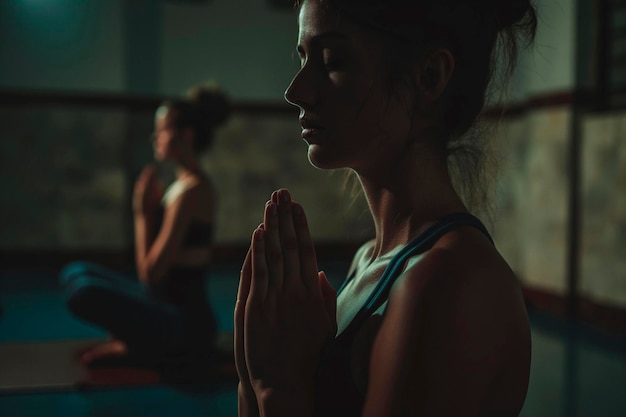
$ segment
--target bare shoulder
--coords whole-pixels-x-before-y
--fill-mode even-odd
[[[521,288],[515,274],[493,244],[480,231],[469,228],[465,228],[457,231],[450,232],[443,237],[417,262],[408,269],[394,290],[394,295],[398,297],[423,298],[426,303],[442,302],[455,304],[462,307],[469,303],[497,308],[521,296]]]
[[[182,204],[193,206],[201,205],[202,206],[206,206],[214,200],[216,196],[216,190],[214,184],[208,177],[203,176],[201,177],[192,179],[188,181],[184,190],[181,194]]]
[[[181,207],[193,207],[200,198],[201,198],[204,191],[201,183],[197,181],[193,181],[188,183],[182,191],[176,200],[174,200],[174,204],[177,204]]]
[[[469,363],[491,363],[493,372],[522,345],[527,346],[529,338],[528,319],[520,285],[514,273],[490,241],[478,231],[459,230],[449,233],[443,238],[415,264],[408,269],[391,291],[387,313],[392,321],[400,320],[414,325],[408,330],[420,333],[444,349],[437,348],[441,354],[456,355],[458,359],[466,358]]]
[[[392,288],[381,326],[375,341],[370,361],[368,404],[373,408],[381,404],[393,404],[402,415],[489,415],[496,410],[508,410],[503,415],[514,415],[523,402],[527,387],[530,358],[530,338],[528,320],[520,287],[512,270],[487,238],[478,231],[464,228],[448,233],[416,262],[410,265]],[[394,386],[386,394],[385,385],[373,381],[383,380]]]

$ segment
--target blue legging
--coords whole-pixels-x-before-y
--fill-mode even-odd
[[[155,299],[149,293],[148,289],[135,278],[90,262],[73,262],[63,268],[60,274],[60,283],[65,290],[66,302],[70,311],[79,318],[108,330],[115,337],[125,342],[130,352],[143,356],[161,357],[182,355],[189,352],[192,341],[193,332],[199,329],[190,329],[188,317],[175,306]]]

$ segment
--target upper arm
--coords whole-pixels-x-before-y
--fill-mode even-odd
[[[147,275],[152,280],[157,280],[164,276],[180,251],[185,236],[188,231],[194,211],[194,208],[197,203],[199,189],[196,187],[191,187],[183,192],[176,200],[166,206],[162,225],[156,238],[147,255]]]
[[[494,322],[492,305],[481,302],[476,291],[472,288],[474,279],[465,267],[457,267],[458,263],[446,251],[433,250],[423,260],[410,269],[394,288],[390,297],[384,319],[374,343],[370,360],[370,368],[364,416],[475,416],[498,369],[501,337]]]

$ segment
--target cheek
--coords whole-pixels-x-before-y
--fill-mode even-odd
[[[160,158],[171,158],[176,157],[176,150],[171,136],[165,135],[157,140],[155,145],[155,149],[156,155]]]
[[[329,101],[325,107],[332,110],[334,124],[338,127],[342,134],[350,137],[356,135],[360,136],[362,131],[367,131],[375,121],[372,116],[378,116],[372,104],[372,98],[367,88],[359,83],[354,82],[343,85],[337,92],[329,97]]]
[[[173,136],[169,135],[164,135],[160,140],[158,144],[159,148],[160,148],[164,151],[172,151],[175,147],[175,141]]]
[[[352,136],[354,141],[358,141],[361,157],[371,161],[378,161],[395,160],[399,153],[406,152],[411,130],[411,118],[406,107],[397,101],[384,94],[374,94],[363,103],[360,109]]]
[[[390,117],[387,101],[382,95],[375,91],[371,90],[365,90],[367,94],[361,93],[360,96],[356,94],[351,95],[352,99],[346,102],[346,106],[350,108],[351,111],[346,112],[344,120],[346,124],[352,132],[351,136],[355,136],[363,140],[370,140],[388,131],[393,125],[393,121],[394,117]]]
[[[399,135],[407,133],[412,117],[411,118],[410,104],[406,101],[406,97],[400,97],[391,93],[382,86],[377,86],[377,88],[373,88],[369,97],[364,100],[362,118],[369,119],[372,130],[382,133],[393,136]]]

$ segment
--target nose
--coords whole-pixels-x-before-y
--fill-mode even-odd
[[[289,103],[302,108],[309,108],[316,102],[316,96],[315,89],[313,85],[310,72],[305,64],[294,77],[284,93],[285,100]]]

